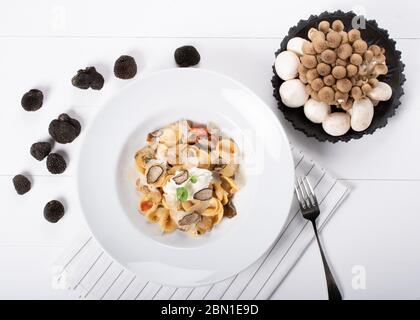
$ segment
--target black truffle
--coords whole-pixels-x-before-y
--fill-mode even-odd
[[[30,91],[26,92],[23,96],[21,100],[21,104],[24,110],[29,111],[35,111],[41,108],[43,103],[43,94],[40,90],[36,89],[31,89]]]
[[[52,200],[45,205],[43,213],[46,220],[51,223],[57,223],[64,215],[64,207],[62,203],[56,200]]]
[[[65,159],[59,154],[55,153],[50,153],[47,158],[47,169],[53,174],[60,174],[64,172],[67,166]]]
[[[96,71],[95,67],[87,67],[87,68],[79,70],[78,70],[77,74],[73,77],[71,81],[73,86],[74,86],[81,89],[86,89],[91,88],[95,90],[101,90],[104,84],[104,79],[102,75]]]
[[[54,119],[49,126],[49,133],[54,140],[59,143],[64,144],[70,143],[77,138],[81,131],[81,126],[78,120],[75,119],[64,113],[59,116],[58,119]]]
[[[192,46],[183,46],[176,49],[174,55],[175,60],[178,66],[183,67],[188,67],[196,65],[200,62],[200,55],[196,48]]]
[[[117,78],[124,79],[130,79],[134,77],[136,75],[137,71],[137,65],[135,60],[133,57],[126,55],[121,55],[116,61],[114,65],[114,74]]]
[[[28,192],[31,188],[31,183],[28,178],[21,174],[17,175],[13,178],[13,183],[17,193],[20,195],[22,195]]]
[[[48,156],[51,151],[52,147],[51,143],[47,142],[39,142],[32,144],[32,145],[30,149],[30,153],[33,157],[39,161],[43,160],[44,158]]]

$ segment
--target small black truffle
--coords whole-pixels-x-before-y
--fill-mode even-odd
[[[30,153],[33,157],[39,161],[41,161],[50,154],[52,147],[51,143],[47,142],[39,142],[32,144],[32,145],[30,149]]]
[[[64,207],[62,203],[56,200],[52,200],[45,205],[43,213],[46,220],[51,223],[57,223],[64,215]]]
[[[188,67],[196,65],[200,62],[200,55],[196,48],[192,46],[184,46],[180,47],[175,50],[174,57],[176,62],[179,67]]]
[[[54,140],[59,143],[64,144],[70,143],[77,138],[81,131],[81,126],[79,121],[75,119],[64,113],[59,116],[58,119],[54,119],[49,126],[49,133]]]
[[[114,74],[117,78],[124,79],[130,79],[134,77],[136,75],[137,71],[137,65],[135,60],[133,57],[126,55],[121,55],[116,61],[114,65]]]
[[[20,195],[22,195],[28,192],[31,188],[31,183],[28,178],[21,174],[17,175],[13,178],[13,183],[17,193]]]
[[[29,111],[35,111],[41,108],[43,103],[43,92],[37,89],[31,89],[30,91],[26,92],[23,96],[21,100],[21,104],[24,110]]]
[[[60,174],[64,172],[67,166],[65,159],[59,154],[55,153],[50,153],[47,158],[47,169],[53,174]]]
[[[79,70],[78,70],[77,74],[73,77],[71,81],[73,86],[74,86],[81,89],[86,89],[91,88],[95,90],[101,90],[104,84],[104,79],[102,75],[98,73],[95,67],[87,67],[87,68]]]

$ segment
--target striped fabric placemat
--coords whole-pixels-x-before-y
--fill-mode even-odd
[[[87,233],[80,234],[64,252],[54,265],[54,280],[56,288],[63,288],[77,291],[81,299],[208,299],[212,300],[227,299],[269,299],[274,292],[314,238],[312,227],[301,215],[297,201],[294,199],[288,221],[273,246],[255,263],[235,276],[221,282],[206,286],[191,288],[179,288],[164,286],[150,282],[131,272],[109,257],[91,235]],[[320,205],[321,214],[317,221],[319,230],[323,227],[349,192],[349,188],[330,175],[299,151],[292,147],[293,156],[295,164],[296,176],[307,176],[313,185]]]

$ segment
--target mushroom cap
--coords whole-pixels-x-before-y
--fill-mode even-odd
[[[378,82],[378,84],[367,94],[370,99],[380,101],[385,101],[389,100],[392,96],[392,89],[387,83],[383,82]]]
[[[358,132],[366,130],[370,125],[372,121],[374,113],[374,109],[371,100],[367,98],[363,98],[355,101],[352,107],[351,118],[351,127],[354,131],[358,131]]]
[[[350,115],[346,113],[342,112],[335,112],[328,115],[324,121],[323,120],[322,126],[326,133],[333,136],[340,136],[346,133],[350,128]]]
[[[288,51],[282,51],[277,57],[275,61],[275,69],[279,77],[284,80],[290,80],[296,78],[296,77],[298,73],[298,67],[300,62],[298,57],[294,52]]]
[[[296,55],[301,56],[304,54],[303,51],[303,45],[308,42],[306,39],[299,37],[295,37],[291,39],[290,39],[287,44],[287,50],[295,53]]]
[[[322,123],[328,115],[329,115],[331,111],[331,107],[327,103],[319,101],[317,101],[313,99],[310,99],[305,103],[304,107],[304,111],[305,115],[308,119],[314,123]]]
[[[282,102],[287,106],[292,108],[296,108],[304,105],[307,100],[308,100],[309,96],[305,89],[305,85],[298,79],[289,80],[284,82],[280,87],[279,91],[281,98]]]

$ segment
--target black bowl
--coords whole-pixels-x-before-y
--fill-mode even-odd
[[[380,102],[375,108],[374,116],[371,124],[365,131],[357,132],[351,129],[344,135],[336,137],[329,135],[323,130],[322,125],[313,123],[309,120],[305,116],[302,108],[289,108],[282,103],[279,92],[279,88],[284,81],[278,77],[273,64],[273,69],[274,75],[272,79],[272,83],[274,90],[273,94],[278,102],[278,107],[283,113],[286,119],[290,121],[295,129],[303,132],[309,137],[313,137],[322,142],[327,141],[331,142],[344,141],[346,142],[352,139],[358,139],[367,134],[372,134],[376,129],[384,127],[387,123],[389,118],[393,116],[396,110],[401,103],[400,98],[404,94],[403,85],[406,79],[403,73],[405,65],[401,62],[401,52],[397,50],[395,41],[389,38],[388,31],[379,28],[375,20],[366,20],[366,29],[360,29],[363,38],[369,45],[376,44],[386,49],[386,62],[389,70],[387,74],[379,78],[379,80],[387,83],[393,88],[393,94],[390,100],[384,102]],[[302,20],[295,26],[290,29],[288,34],[281,43],[280,49],[275,54],[276,58],[280,52],[285,51],[289,40],[294,37],[301,37],[307,39],[307,34],[310,28],[317,28],[319,22],[326,20],[331,22],[337,19],[343,21],[346,31],[352,29],[352,21],[356,14],[352,12],[347,12],[337,11],[333,13],[325,12],[319,15],[311,15],[308,20]]]

